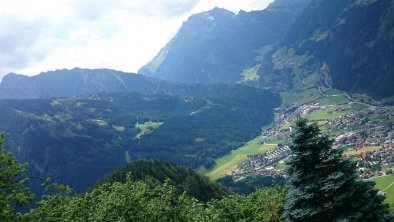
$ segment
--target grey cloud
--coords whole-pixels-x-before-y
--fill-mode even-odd
[[[98,20],[100,19],[108,13],[112,11],[117,9],[121,9],[120,1],[106,0],[86,0],[82,1],[78,0],[75,0],[71,2],[71,6],[73,11],[77,16],[78,18],[86,20]]]
[[[165,1],[155,0],[157,1],[152,1],[150,7],[147,8],[154,9],[156,9],[157,10],[152,10],[151,13],[163,13],[165,16],[170,17],[176,16],[182,14],[191,10],[197,5],[198,1],[199,0],[181,0]]]
[[[32,50],[32,46],[36,43],[43,33],[47,24],[44,20],[30,20],[22,18],[17,15],[5,14],[1,14],[0,17],[0,71],[3,72],[6,70],[12,70],[25,67],[30,61],[38,59],[42,59],[44,53],[40,50]]]
[[[79,18],[87,20],[98,20],[105,16],[113,11],[127,11],[131,13],[137,14],[150,17],[173,17],[184,13],[193,9],[197,4],[198,0],[131,0],[116,1],[110,0],[90,0],[80,1],[74,0],[71,5],[75,13]]]
[[[16,15],[2,14],[0,17],[0,53],[8,53],[12,52],[15,48],[20,47],[28,46],[35,42],[42,32],[45,27],[45,21],[41,20],[28,20],[20,18]]]

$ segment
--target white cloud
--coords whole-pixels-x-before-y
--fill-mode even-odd
[[[80,67],[87,68],[110,68],[130,72],[135,72],[143,65],[150,61],[155,55],[175,34],[183,22],[191,14],[209,10],[215,6],[222,7],[237,12],[241,9],[248,11],[265,8],[272,0],[179,0],[121,0],[117,1],[109,0],[54,0],[14,0],[12,1],[2,1],[0,9],[0,78],[10,72],[25,74],[37,74],[43,71],[66,68]]]

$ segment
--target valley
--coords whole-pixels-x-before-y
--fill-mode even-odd
[[[309,123],[316,123],[324,133],[333,139],[334,148],[346,150],[343,155],[344,159],[354,159],[357,164],[357,168],[362,178],[368,180],[372,179],[377,182],[376,187],[380,189],[384,186],[387,190],[391,189],[390,183],[394,183],[393,171],[394,157],[394,131],[393,127],[394,113],[394,107],[385,105],[380,102],[366,96],[355,98],[343,91],[328,89],[322,90],[318,87],[317,94],[310,97],[292,98],[289,103],[288,96],[284,96],[282,106],[275,109],[275,119],[273,123],[263,128],[260,136],[248,142],[243,146],[235,150],[230,154],[216,160],[217,166],[208,171],[201,171],[212,179],[218,179],[225,176],[230,176],[235,181],[249,180],[254,177],[259,176],[277,177],[286,175],[284,171],[286,161],[290,153],[288,148],[292,127],[295,117],[299,115],[309,120]],[[394,205],[392,201],[393,195],[389,190],[387,203]],[[386,180],[387,186],[381,185]],[[368,103],[362,102],[367,99]],[[288,91],[282,94],[287,95]]]
[[[220,171],[221,176],[228,174],[240,179],[253,175],[260,169],[258,174],[265,175],[283,174],[282,167],[286,155],[269,164],[265,165],[259,164],[251,168],[242,166],[241,161],[245,163],[250,162],[252,157],[257,154],[262,154],[275,148],[264,150],[255,149],[256,147],[275,146],[279,144],[288,145],[290,139],[291,127],[296,116],[299,115],[309,120],[310,123],[315,123],[329,136],[334,139],[334,148],[338,148],[345,149],[345,156],[359,159],[361,154],[366,153],[370,156],[383,150],[389,152],[383,156],[373,165],[383,165],[378,167],[388,168],[394,162],[394,155],[392,150],[394,147],[394,130],[392,124],[394,117],[393,106],[377,106],[378,102],[374,100],[372,104],[357,101],[346,93],[339,91],[327,90],[320,94],[320,98],[318,95],[312,96],[316,100],[305,102],[305,96],[300,100],[294,100],[293,104],[288,104],[285,96],[284,101],[281,107],[275,109],[275,122],[268,126],[263,128],[262,135],[251,141],[245,144],[245,146],[233,151],[230,155],[216,161],[219,166],[227,165],[228,167]],[[379,176],[386,174],[385,171],[367,170],[362,170],[365,166],[360,166],[360,170],[364,173],[364,178],[367,179],[374,176]],[[219,168],[215,168],[205,174],[214,178],[218,178],[217,173]],[[237,159],[235,157],[238,152],[244,154],[242,161],[239,154]],[[234,166],[236,161],[238,168]],[[230,168],[228,163],[232,163]],[[264,159],[264,155],[260,158]]]
[[[274,0],[265,9],[236,12],[217,7],[190,15],[168,38],[166,43],[153,59],[138,68],[138,74],[106,68],[64,68],[25,75],[10,73],[0,81],[0,201],[6,208],[0,210],[0,220],[14,218],[6,221],[55,221],[59,215],[60,221],[134,221],[343,221],[392,221],[394,209],[394,57],[394,0]],[[177,19],[193,11],[194,6],[177,15],[165,14],[166,19]],[[133,53],[122,48],[119,58]],[[103,28],[101,35],[117,35]],[[37,70],[24,67],[21,72]],[[126,56],[129,62],[137,59]]]

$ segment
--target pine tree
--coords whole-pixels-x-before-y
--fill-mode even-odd
[[[332,148],[333,141],[326,136],[321,134],[317,124],[308,125],[306,119],[298,117],[292,135],[292,142],[290,146],[293,153],[289,160],[287,169],[289,190],[286,198],[284,216],[285,221],[353,221],[389,221],[393,219],[391,214],[388,211],[388,206],[383,204],[384,196],[378,194],[378,190],[373,190],[374,182],[361,180],[356,170],[356,166],[353,161],[341,159],[343,150]]]

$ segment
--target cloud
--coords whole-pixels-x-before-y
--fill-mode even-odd
[[[241,9],[249,11],[264,8],[271,0],[153,0],[83,0],[37,0],[33,1],[19,0],[3,1],[0,10],[0,78],[9,71],[29,75],[56,69],[80,67],[85,68],[110,68],[130,72],[135,72],[143,65],[149,62],[158,52],[176,33],[182,24],[191,14],[209,10],[216,6],[228,9],[237,12]]]
[[[30,60],[38,60],[44,57],[46,52],[45,52],[44,48],[40,49],[35,46],[45,31],[46,25],[45,20],[39,19],[29,19],[12,14],[2,13],[0,16],[0,73],[14,69],[22,68],[28,65]]]
[[[81,1],[77,0],[73,0],[71,4],[74,11],[76,15],[80,18],[88,20],[96,20],[108,15],[115,11],[126,11],[138,15],[150,17],[168,17],[168,18],[180,15],[185,13],[193,9],[197,4],[199,0],[152,0],[148,1],[144,0],[120,0],[116,1],[110,0],[87,0]]]
[[[171,17],[178,16],[190,11],[198,4],[198,0],[175,0],[171,1],[165,0],[153,0],[149,1],[143,0],[136,0],[134,1],[128,1],[132,4],[129,5],[131,10],[138,12],[146,16],[162,16]]]

